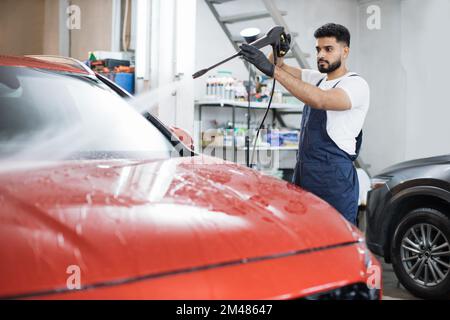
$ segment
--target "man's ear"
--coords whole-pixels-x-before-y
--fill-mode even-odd
[[[344,49],[344,58],[348,58],[349,52],[350,50],[348,46],[345,46]]]

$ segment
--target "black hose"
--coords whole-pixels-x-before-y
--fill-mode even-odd
[[[264,115],[259,127],[254,141],[250,165],[251,168],[253,166],[254,154],[255,153],[256,145],[259,135],[260,131],[262,128],[264,124],[266,118],[270,109],[274,93],[274,91],[276,83],[275,76],[274,78],[272,87],[268,104]],[[273,54],[274,64],[276,67],[277,59],[277,51],[275,45],[273,48]]]

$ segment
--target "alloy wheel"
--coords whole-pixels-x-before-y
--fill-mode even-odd
[[[448,275],[450,271],[450,245],[448,239],[445,234],[433,225],[425,223],[421,223],[413,226],[406,232],[402,240],[400,251],[403,266],[408,275],[417,283],[426,287],[432,287],[441,283]]]

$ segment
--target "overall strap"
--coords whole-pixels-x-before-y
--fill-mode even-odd
[[[320,79],[318,83],[317,82],[316,87],[319,87],[322,82],[326,77],[321,79]]]
[[[326,77],[323,77],[325,78],[320,79],[316,85],[316,87],[319,87],[323,80],[325,80]],[[350,75],[347,77],[359,76],[359,75],[355,73]],[[333,87],[334,89],[337,85],[338,84],[339,84],[342,79],[338,81]]]
[[[342,80],[343,79],[339,80],[335,85],[334,84],[332,88],[336,88],[336,87]],[[359,76],[359,75],[355,73],[356,74],[352,74],[347,77]]]
[[[302,117],[301,125],[301,129],[304,129],[305,126],[308,121],[310,112],[311,112],[311,108],[309,105],[305,104],[304,107]],[[319,86],[326,77],[325,77],[321,79],[320,79],[316,85],[316,87],[320,87]],[[302,131],[303,133],[303,130]]]

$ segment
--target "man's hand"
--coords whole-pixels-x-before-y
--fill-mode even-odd
[[[277,60],[276,66],[281,67],[279,68],[284,68],[285,64],[284,63],[284,58],[282,57],[278,57]],[[268,56],[269,61],[270,61],[272,64],[274,60],[273,57],[273,52],[271,51]]]
[[[247,61],[252,64],[262,72],[268,76],[273,78],[275,68],[274,64],[270,62],[263,52],[252,46],[247,44],[244,44],[240,46],[243,58]]]
[[[279,51],[277,51],[277,61],[276,66],[283,68],[285,67],[284,61],[284,57],[290,49],[291,38],[290,34],[287,34],[284,42],[283,41],[280,45]],[[274,58],[273,51],[271,51],[268,56],[269,61],[272,63],[274,62]],[[297,70],[295,70],[296,72],[294,73],[298,74]]]
[[[280,43],[279,52],[277,52],[277,56],[280,58],[284,57],[288,52],[290,50],[291,36],[290,34],[286,34],[285,37],[285,41],[284,41]]]
[[[302,78],[301,73],[301,68],[295,67],[290,66],[284,63],[284,57],[290,49],[291,39],[291,35],[286,33],[285,37],[285,41],[284,41],[280,43],[280,47],[277,53],[276,66],[291,74],[293,76],[299,79],[301,79]],[[274,59],[274,56],[272,51],[271,51],[268,56],[269,61],[273,63]],[[285,54],[280,54],[282,53],[279,51],[281,51]]]

